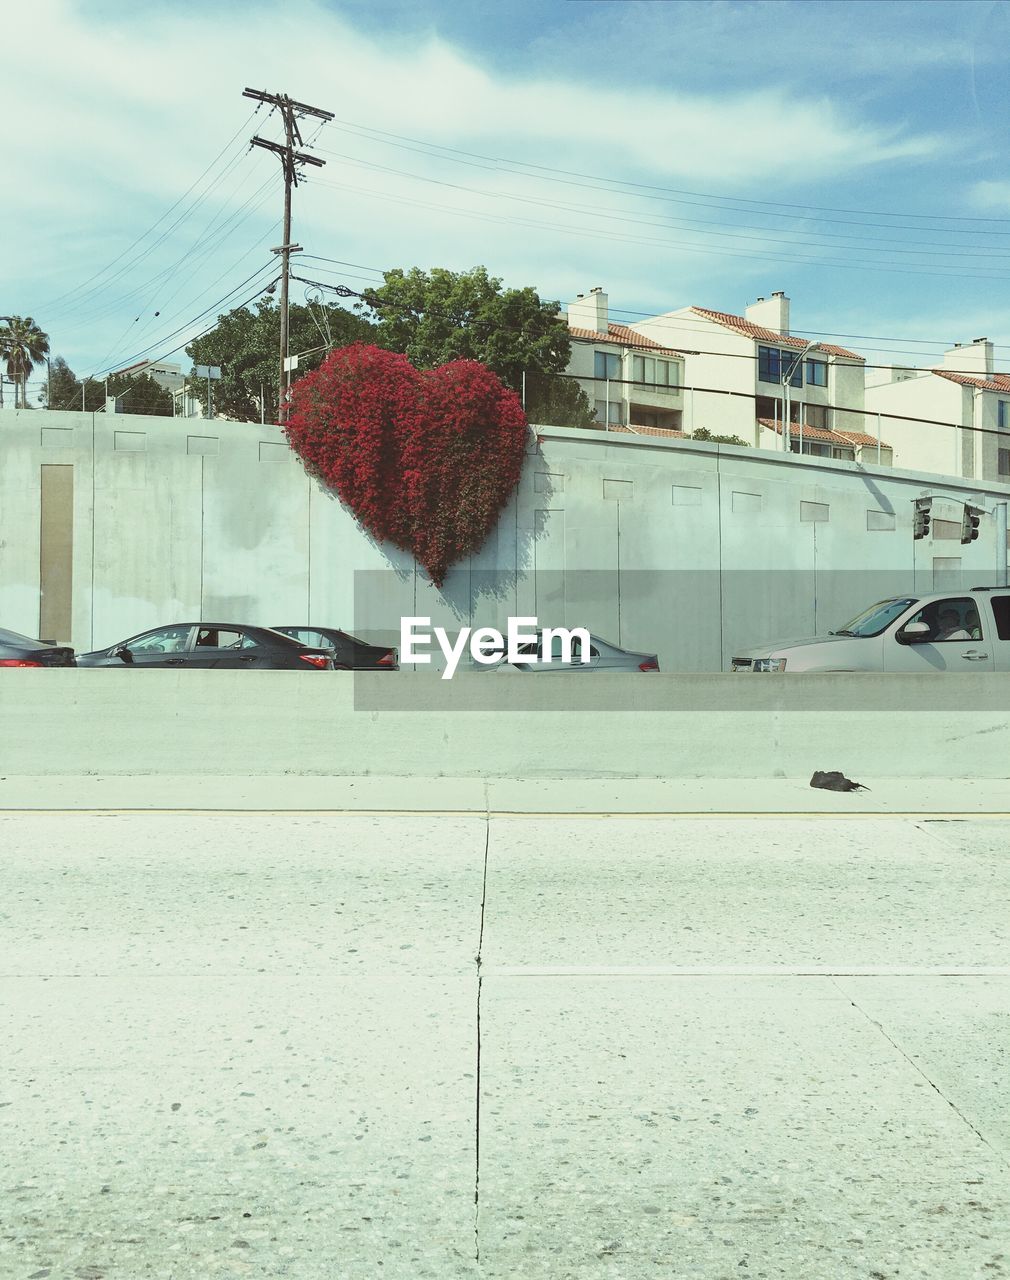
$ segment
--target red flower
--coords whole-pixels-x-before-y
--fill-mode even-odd
[[[404,356],[359,343],[332,352],[321,367],[294,384],[285,434],[309,472],[327,483],[374,537],[410,551],[440,587],[448,568],[480,549],[519,482],[528,426],[519,398],[491,371],[477,361],[457,361],[427,373],[418,373]]]

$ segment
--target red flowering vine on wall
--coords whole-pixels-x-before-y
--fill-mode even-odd
[[[519,482],[527,436],[526,418],[518,397],[489,369],[474,360],[455,361],[428,372],[417,371],[404,356],[358,342],[332,352],[320,368],[294,384],[285,433],[308,470],[332,488],[371,535],[412,553],[439,587],[449,567],[481,548]]]

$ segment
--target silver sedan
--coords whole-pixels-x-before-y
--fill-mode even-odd
[[[528,673],[574,673],[600,671],[613,673],[632,672],[659,672],[658,655],[626,650],[590,633],[589,640],[588,661],[583,660],[583,647],[578,635],[572,638],[570,655],[566,653],[562,638],[557,635],[552,635],[549,653],[544,653],[543,632],[538,630],[536,640],[519,646],[519,658],[511,663],[505,653],[488,665],[475,665],[475,669],[492,672],[517,671]]]

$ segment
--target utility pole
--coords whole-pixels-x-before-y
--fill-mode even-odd
[[[272,251],[281,255],[282,265],[280,311],[280,341],[278,395],[278,419],[282,414],[289,341],[289,293],[290,253],[302,247],[291,243],[291,189],[299,183],[297,165],[306,164],[322,167],[326,162],[294,149],[295,144],[304,145],[298,125],[299,118],[311,116],[327,122],[333,118],[333,113],[296,101],[284,94],[271,94],[246,87],[243,96],[277,107],[281,113],[285,128],[285,142],[284,146],[258,137],[251,138],[251,144],[271,151],[281,158],[285,186],[283,244]]]

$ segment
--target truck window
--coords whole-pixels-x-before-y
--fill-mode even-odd
[[[1000,640],[1010,640],[1010,595],[993,595],[989,597],[995,621],[997,634]]]

